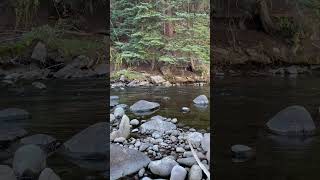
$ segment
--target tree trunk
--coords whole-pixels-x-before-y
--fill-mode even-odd
[[[266,33],[271,34],[275,33],[277,31],[277,27],[276,26],[272,20],[271,16],[270,18],[269,10],[267,4],[265,0],[257,0],[257,7],[259,15],[263,28],[264,29]]]

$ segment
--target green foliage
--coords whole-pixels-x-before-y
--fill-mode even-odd
[[[113,80],[116,80],[120,78],[123,74],[127,80],[136,80],[143,79],[144,77],[141,73],[131,70],[133,69],[127,68],[129,69],[125,69],[114,72],[111,76],[112,81]]]
[[[40,5],[40,1],[38,0],[12,0],[15,9],[16,19],[16,27],[28,28],[29,27],[33,24],[32,23],[34,17],[37,12]]]
[[[24,53],[29,47],[33,45],[34,42],[41,41],[45,43],[50,50],[56,50],[60,51],[63,56],[67,57],[71,57],[79,55],[94,55],[98,52],[102,52],[105,51],[106,44],[104,42],[92,39],[76,38],[78,39],[72,38],[65,38],[63,30],[59,30],[46,25],[35,28],[33,28],[30,32],[24,33],[19,41],[10,43],[11,44],[0,45],[0,54],[3,55],[19,55]]]
[[[285,38],[293,38],[301,29],[298,25],[294,20],[294,19],[286,17],[281,17],[277,19],[280,30],[281,35]]]
[[[129,64],[150,63],[152,67],[155,63],[176,64],[184,64],[191,61],[203,63],[208,63],[209,61],[210,31],[209,26],[209,1],[205,0],[199,1],[182,0],[150,1],[143,1],[111,0],[111,35],[113,54],[111,58],[111,63],[124,63]],[[169,35],[164,32],[165,25],[170,26],[174,31],[173,35]]]

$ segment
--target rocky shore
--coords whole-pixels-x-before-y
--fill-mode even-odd
[[[178,127],[177,124],[179,120],[175,118],[164,117],[156,115],[146,120],[138,120],[141,115],[155,113],[160,106],[158,103],[141,100],[135,103],[129,107],[128,105],[119,104],[119,97],[115,96],[110,96],[111,103],[110,126],[110,179],[117,179],[121,178],[130,179],[141,179],[146,180],[164,178],[168,178],[176,180],[182,180],[187,179],[194,180],[211,179],[207,177],[210,165],[210,134],[204,130],[197,130],[193,128]],[[193,100],[194,104],[205,108],[209,102],[206,96],[202,95],[197,97]],[[131,112],[137,119],[130,119],[126,114]]]
[[[298,76],[305,75],[319,74],[320,70],[320,65],[293,65],[281,66],[255,65],[244,64],[241,64],[237,65],[232,65],[224,67],[218,66],[213,70],[213,75],[216,77],[220,77],[229,76],[233,77],[242,76],[251,76],[256,77],[254,76],[274,77],[272,76],[279,77],[293,77],[293,78]]]
[[[26,110],[14,108],[9,108],[7,109],[0,110],[0,121],[2,124],[0,130],[0,179],[9,180],[29,179],[32,180],[60,180],[61,178],[50,168],[48,166],[50,159],[49,157],[55,154],[62,157],[67,160],[82,168],[96,171],[101,173],[105,171],[109,168],[105,162],[108,155],[106,139],[107,135],[106,130],[107,126],[106,122],[97,123],[80,132],[72,137],[64,143],[47,134],[30,134],[23,128],[14,123],[18,121],[25,121],[33,117]]]
[[[27,80],[31,81],[48,79],[52,78],[65,79],[79,78],[98,77],[106,76],[109,72],[107,62],[104,56],[100,60],[96,58],[89,57],[85,55],[80,55],[70,58],[62,57],[59,52],[52,52],[47,49],[46,44],[39,41],[34,47],[30,54],[20,57],[12,58],[0,57],[0,78],[2,79],[2,83],[13,84],[21,80]]]
[[[125,77],[125,75],[121,75],[119,79],[113,80],[111,80],[111,88],[121,88],[130,87],[149,86],[160,86],[167,87],[185,85],[203,86],[209,83],[205,80],[197,79],[191,79],[187,77],[182,78],[178,81],[174,80],[167,80],[170,78],[166,78],[162,75],[154,75],[146,73],[143,73],[139,79],[135,79],[131,80]]]

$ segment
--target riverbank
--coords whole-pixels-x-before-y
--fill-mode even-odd
[[[175,118],[164,117],[159,115],[158,109],[161,105],[159,103],[142,100],[136,102],[131,106],[124,104],[118,104],[124,101],[117,96],[110,96],[111,105],[110,124],[110,156],[111,160],[110,175],[110,179],[117,179],[121,177],[125,179],[145,179],[170,177],[176,179],[184,179],[188,176],[194,178],[200,178],[205,177],[198,163],[200,163],[209,170],[210,154],[210,134],[208,130],[191,128],[181,124],[182,120]],[[198,108],[208,108],[208,99],[204,96],[199,96],[193,100],[195,105],[201,103]],[[184,107],[180,113],[185,113],[185,119],[190,113],[190,108]],[[196,151],[197,157],[191,152]],[[166,101],[171,101],[169,97]],[[199,162],[195,159],[200,158]]]
[[[186,68],[176,66],[172,66],[163,66],[159,68],[154,70],[150,70],[150,67],[143,66],[127,67],[119,70],[115,70],[111,67],[112,70],[110,74],[111,88],[120,87],[128,87],[149,86],[163,86],[168,87],[172,86],[187,85],[203,86],[210,83],[210,71],[208,67],[204,73],[198,73],[186,70]]]

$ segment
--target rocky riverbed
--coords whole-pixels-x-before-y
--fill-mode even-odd
[[[163,117],[159,115],[155,115],[148,119],[141,119],[141,115],[150,114],[156,114],[156,109],[160,108],[160,104],[156,102],[152,102],[144,100],[138,101],[129,107],[128,105],[118,105],[119,97],[111,95],[110,100],[112,103],[112,112],[110,115],[110,163],[110,179],[126,178],[129,179],[141,179],[146,180],[156,178],[185,179],[199,180],[208,178],[200,167],[209,170],[210,164],[210,134],[204,130],[197,130],[193,128],[177,127],[178,119],[171,117]],[[194,104],[205,107],[209,104],[209,99],[204,95],[196,97],[193,101]],[[138,118],[130,119],[126,114],[130,112],[134,114]]]
[[[101,173],[109,168],[106,162],[108,151],[106,140],[107,134],[106,135],[107,123],[102,121],[101,123],[97,123],[85,129],[72,137],[67,141],[63,143],[51,136],[46,134],[31,134],[22,128],[10,125],[2,125],[0,131],[0,152],[1,156],[0,175],[0,179],[11,180],[23,179],[40,180],[60,180],[59,175],[54,172],[48,165],[49,157],[55,155],[63,156],[66,159],[68,159],[79,166],[101,172]],[[0,120],[2,123],[9,121],[25,120],[31,118],[31,114],[22,109],[12,108],[0,110]]]

